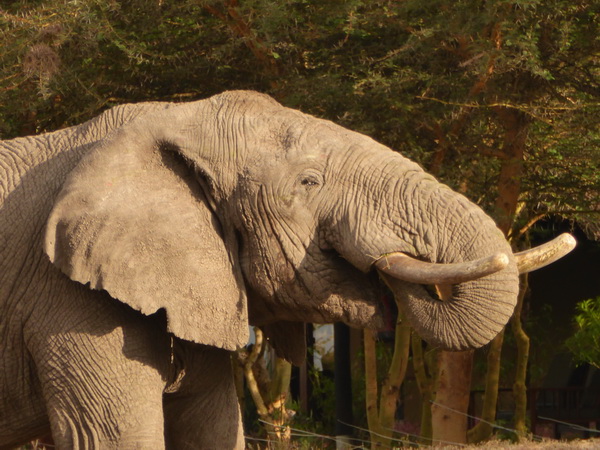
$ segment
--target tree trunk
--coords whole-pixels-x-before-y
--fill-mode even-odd
[[[378,395],[375,334],[372,330],[365,330],[364,334],[367,417],[371,438],[372,447],[391,448],[395,422],[395,415],[399,398],[401,385],[404,379],[408,365],[409,347],[411,340],[411,328],[400,312],[399,312],[395,330],[395,339],[393,357],[385,380],[382,385],[378,407],[377,399]]]
[[[308,415],[312,414],[312,405],[310,404],[310,400],[312,393],[312,384],[309,376],[314,364],[313,360],[314,342],[314,325],[311,323],[306,323],[305,328],[307,356],[301,366],[297,368],[297,390],[300,409],[303,413]]]
[[[261,392],[255,371],[263,370],[258,363],[258,359],[264,344],[262,331],[258,327],[254,327],[255,335],[255,344],[250,352],[237,351],[238,358],[242,364],[247,385],[259,415],[267,432],[267,437],[275,448],[288,448],[291,432],[288,422],[290,417],[286,408],[286,403],[289,389],[291,374],[291,364],[281,358],[276,358],[273,373],[268,379],[267,392]]]
[[[335,433],[336,439],[343,441],[352,435],[353,431],[352,390],[350,359],[350,330],[348,326],[342,323],[334,323],[334,360],[335,368],[334,372],[335,388],[335,404],[336,416]]]
[[[454,443],[463,444],[467,442],[467,414],[470,396],[471,376],[473,361],[473,350],[461,352],[453,352],[441,351],[439,355],[439,370],[435,400],[431,406],[432,428],[432,437],[434,445]],[[440,297],[444,301],[452,298],[452,291],[451,286],[436,286]]]
[[[498,107],[496,113],[499,121],[505,130],[501,162],[500,177],[498,183],[498,194],[495,205],[498,216],[496,220],[499,227],[508,237],[514,222],[521,188],[521,181],[523,170],[523,164],[529,120],[522,112],[510,108]],[[482,419],[490,423],[479,422],[469,433],[469,442],[480,442],[490,437],[494,428],[489,424],[495,422],[501,358],[501,351],[504,335],[504,330],[491,343],[487,359],[487,368]],[[517,345],[517,358],[522,364],[525,357],[524,365],[521,369],[523,378],[523,384],[514,387],[515,393],[526,402],[526,393],[524,383],[528,356],[528,339],[520,326],[520,315],[519,317],[519,336],[517,340],[521,339],[522,343]],[[519,292],[519,302],[522,302],[523,292]],[[527,355],[521,354],[523,350],[527,351]],[[514,322],[514,316],[510,321]],[[521,390],[519,394],[515,392]]]
[[[511,327],[517,344],[517,357],[515,379],[513,386],[513,392],[515,403],[514,427],[517,431],[519,437],[525,436],[526,430],[526,420],[527,400],[526,379],[529,350],[529,339],[521,326],[521,313],[524,295],[527,289],[526,280],[521,288],[515,313],[511,319]],[[486,383],[481,418],[484,419],[468,432],[468,443],[478,443],[490,438],[493,432],[493,428],[491,424],[495,422],[496,416],[502,342],[503,344],[504,330],[490,345],[487,361]]]
[[[456,444],[466,444],[467,414],[470,396],[471,376],[473,357],[473,350],[454,352],[440,351],[439,373],[435,401],[431,408],[432,419],[433,445]]]
[[[386,434],[392,437],[395,424],[395,415],[397,408],[402,383],[405,377],[408,364],[411,329],[407,321],[399,311],[395,331],[395,337],[393,357],[385,380],[382,386],[379,410],[379,421]]]
[[[374,449],[381,441],[381,437],[385,437],[384,431],[379,421],[378,410],[377,360],[376,355],[376,338],[375,340],[376,331],[365,328],[364,333],[365,374],[366,404],[367,421],[370,434],[371,445]]]
[[[528,286],[528,278],[526,273],[521,277],[522,284],[515,312],[511,320],[511,326],[515,339],[517,347],[517,357],[515,379],[513,386],[513,391],[515,402],[514,429],[518,432],[517,436],[519,439],[524,437],[527,431],[526,426],[527,396],[526,380],[530,341],[529,338],[522,328],[521,315],[524,297]]]
[[[508,237],[513,225],[519,197],[521,190],[521,180],[523,172],[524,156],[529,121],[523,113],[513,109],[498,107],[496,111],[499,121],[505,130],[500,173],[498,184],[498,196],[495,203],[497,215],[496,220],[499,227]]]
[[[501,352],[504,336],[504,330],[490,343],[487,358],[487,369],[481,417],[482,420],[469,431],[467,436],[469,443],[478,443],[490,438],[493,432],[493,424],[496,418],[497,403],[499,384],[500,365],[501,359]]]
[[[417,383],[422,399],[421,424],[421,433],[422,443],[426,445],[431,444],[432,434],[432,429],[431,406],[434,399],[434,393],[435,379],[437,375],[437,351],[430,351],[430,358],[426,358],[423,354],[422,339],[413,331],[411,339],[411,345],[413,360],[413,367]],[[427,367],[431,368],[432,375],[428,375],[427,371]],[[429,364],[427,364],[426,360],[429,360]]]

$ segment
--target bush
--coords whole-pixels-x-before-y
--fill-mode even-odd
[[[588,363],[600,369],[600,296],[594,299],[590,299],[582,301],[577,305],[575,318],[576,329],[575,333],[566,342],[568,348],[575,355],[575,359],[581,363]]]

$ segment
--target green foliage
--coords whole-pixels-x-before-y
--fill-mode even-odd
[[[335,428],[335,388],[333,374],[332,374],[312,368],[309,373],[309,380],[312,390],[310,400],[311,408],[313,412],[306,414],[301,412],[297,413],[294,419],[294,427],[304,430],[323,435],[333,435]],[[300,407],[292,407],[296,411],[300,411]]]
[[[110,0],[55,0],[48,2],[13,2],[4,10],[0,10],[1,48],[0,61],[3,68],[0,87],[3,105],[12,107],[0,112],[0,132],[6,136],[49,130],[90,118],[103,109],[119,103],[149,100],[177,100],[202,97],[223,90],[224,78],[244,88],[245,80],[254,78],[240,66],[236,71],[227,63],[242,44],[231,40],[225,26],[195,1],[142,1],[118,2]],[[256,83],[247,87],[261,88]]]
[[[575,333],[566,341],[566,345],[574,355],[576,360],[582,363],[588,363],[600,369],[600,297],[595,298],[582,301],[577,304],[575,317],[574,317],[576,329]]]
[[[0,12],[0,137],[6,138],[56,129],[83,121],[116,104],[152,100],[194,100],[231,88],[250,88],[270,93],[282,102],[365,133],[423,164],[453,187],[461,190],[493,214],[501,161],[506,157],[506,125],[498,118],[504,108],[523,114],[523,133],[527,133],[521,201],[516,227],[522,227],[541,214],[556,213],[589,220],[590,211],[597,211],[597,198],[590,193],[600,190],[599,73],[598,3],[589,0],[513,1],[496,0],[482,3],[437,1],[285,0],[278,3],[264,0],[233,1],[162,0],[118,2],[113,0],[51,0],[47,2],[12,0]]]

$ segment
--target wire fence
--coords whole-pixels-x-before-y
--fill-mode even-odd
[[[600,430],[586,427],[584,427],[578,424],[574,424],[551,418],[542,416],[537,417],[543,420],[548,421],[567,426],[575,430],[590,433],[596,433],[600,435]]]
[[[344,425],[349,426],[360,432],[368,433],[372,436],[390,440],[394,444],[398,444],[399,447],[428,448],[432,444],[422,443],[424,438],[419,435],[393,429],[385,429],[398,437],[392,437],[383,435],[358,426],[339,421]],[[514,434],[516,436],[521,436],[521,433],[515,429],[504,426],[484,419],[449,407],[431,400],[431,404],[459,415],[478,421],[485,423],[494,429]],[[315,433],[305,430],[298,429],[290,426],[290,437],[300,439],[311,438],[320,439],[324,441],[338,442],[339,437]],[[539,416],[539,419],[569,427],[577,431],[600,434],[600,430],[547,417]],[[371,441],[358,438],[352,437],[352,443],[344,448],[353,449],[362,449],[371,447]],[[442,445],[458,447],[466,447],[466,444],[458,442],[435,440],[436,445]],[[527,437],[535,442],[541,442],[547,438],[533,434],[528,434]],[[255,438],[250,436],[246,436],[247,441],[272,443],[272,440]],[[263,420],[259,420],[263,423],[272,426],[277,426]]]
[[[383,439],[389,439],[393,444],[403,448],[427,448],[432,445],[422,442],[424,438],[419,435],[393,429],[385,429],[399,437],[392,437],[383,435],[358,426],[340,421],[344,425],[351,427],[360,432],[367,433],[371,436],[376,436]],[[288,426],[290,432],[289,436],[292,440],[313,439],[323,442],[328,441],[337,445],[339,437],[321,434]],[[491,428],[514,434],[519,437],[520,433],[515,429],[509,428],[473,415],[459,411],[431,400],[431,404],[459,415],[488,424]],[[562,425],[577,431],[600,435],[600,430],[543,416],[537,416],[542,420]],[[352,436],[351,443],[343,448],[352,449],[362,449],[371,447],[371,441]],[[247,444],[252,442],[270,449],[276,439],[268,439],[251,436],[245,436]],[[44,444],[38,441],[25,448],[36,450],[49,449],[54,448],[54,445]],[[436,440],[436,445],[444,445],[458,447],[467,447],[464,443]],[[528,438],[537,442],[544,441],[544,437],[529,433]],[[261,419],[260,422],[275,428],[282,426]]]
[[[440,408],[448,410],[456,414],[458,414],[477,421],[485,423],[493,428],[505,431],[519,436],[521,433],[514,429],[502,426],[496,423],[488,421],[482,418],[459,411],[451,408],[445,405],[438,403],[434,401],[430,401],[431,404],[435,405]],[[531,434],[531,439],[538,441],[542,441],[543,437]]]

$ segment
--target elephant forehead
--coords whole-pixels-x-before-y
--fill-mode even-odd
[[[345,158],[348,153],[361,152],[384,149],[389,152],[390,150],[366,136],[344,128],[332,122],[285,108],[279,109],[260,114],[258,121],[256,116],[247,118],[245,130],[249,132],[246,137],[245,143],[246,149],[244,171],[246,176],[254,180],[264,180],[270,175],[277,175],[281,171],[287,174],[294,170],[312,166],[318,170],[327,167],[332,158]]]
[[[319,169],[325,167],[330,154],[329,147],[317,139],[295,140],[292,144],[290,140],[266,138],[256,143],[258,151],[248,155],[242,168],[242,172],[245,177],[251,180],[263,182],[274,179],[288,178],[308,167]]]

